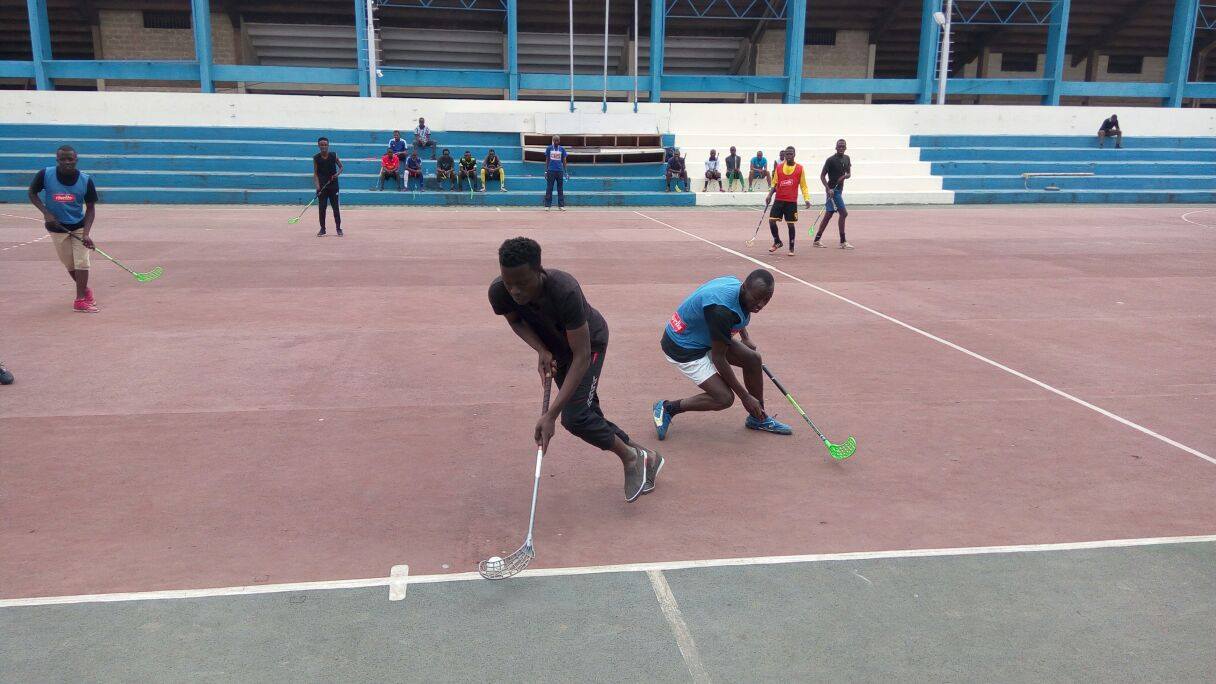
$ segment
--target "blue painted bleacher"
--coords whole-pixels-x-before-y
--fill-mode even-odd
[[[480,162],[492,147],[503,161],[509,192],[500,192],[493,178],[486,193],[437,190],[434,177],[435,162],[423,154],[427,192],[396,191],[395,181],[388,181],[384,191],[376,191],[380,159],[391,135],[385,131],[266,128],[211,128],[163,126],[70,126],[59,125],[0,125],[0,202],[25,203],[27,186],[36,170],[54,164],[54,150],[61,144],[71,144],[81,156],[80,167],[94,176],[104,202],[207,204],[219,203],[302,204],[312,198],[312,160],[318,136],[326,136],[346,167],[341,182],[344,205],[452,205],[539,206],[545,185],[543,165],[522,160],[520,134],[485,132],[435,132],[436,141],[458,158],[468,149]],[[565,184],[568,205],[621,206],[656,206],[693,205],[692,193],[664,193],[661,163],[570,165],[571,179]]]
[[[943,189],[954,191],[957,204],[1054,202],[1059,203],[1095,202],[1100,203],[1207,203],[1216,201],[1216,137],[1126,137],[1122,149],[1116,149],[1112,140],[1100,149],[1095,136],[968,136],[912,136],[911,145],[920,148],[921,160],[931,162],[932,174],[943,177]],[[1092,176],[1021,177],[1023,173],[1092,173]],[[1059,191],[1044,191],[1047,185],[1058,187]]]

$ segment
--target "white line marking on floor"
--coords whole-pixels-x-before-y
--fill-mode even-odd
[[[15,215],[4,213],[0,213],[0,216],[23,219],[31,221],[42,222],[42,219],[20,215]]]
[[[860,560],[939,557],[1068,551],[1216,542],[1216,534],[1207,535],[1122,539],[1023,545],[874,551],[694,560],[557,568],[528,569],[515,576],[512,581],[529,578],[556,577],[611,573],[684,570],[689,569]],[[390,577],[178,590],[0,599],[0,608],[68,604],[173,599],[203,598],[239,595],[379,587],[389,585]],[[411,585],[465,581],[485,581],[477,572],[412,576],[409,581]]]
[[[1104,416],[1208,462],[1216,465],[1216,458],[1162,435],[1147,428],[1014,369],[940,337],[786,272],[768,263],[724,246],[695,234],[649,216],[639,211],[634,211],[637,215],[744,259],[839,300],[976,359]]]
[[[684,661],[694,682],[701,683],[711,681],[707,670],[701,659],[694,640],[668,583],[661,570],[649,570],[647,574],[661,609],[671,628]]]
[[[394,566],[390,569],[389,588],[389,601],[398,601],[403,600],[406,596],[408,585],[408,579],[409,565],[402,564]]]
[[[1205,212],[1216,211],[1216,209],[1210,208],[1205,209],[1200,209],[1187,212],[1181,215],[1180,218],[1184,221],[1203,228],[1214,228],[1214,226],[1190,220],[1188,217],[1194,214]]]
[[[6,251],[27,245],[36,243],[48,238],[50,235],[49,233],[38,238],[26,242],[13,245],[0,249],[0,253]]]

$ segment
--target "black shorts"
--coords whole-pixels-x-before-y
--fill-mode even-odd
[[[792,223],[797,221],[798,205],[797,201],[790,201],[774,200],[772,206],[769,216],[774,220],[780,220],[784,219],[787,222]]]

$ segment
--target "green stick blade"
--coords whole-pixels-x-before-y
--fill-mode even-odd
[[[856,442],[853,436],[849,436],[844,443],[839,444],[827,443],[827,447],[831,456],[837,460],[845,460],[852,456],[856,450]]]
[[[149,272],[143,273],[135,273],[134,275],[137,280],[141,282],[146,282],[158,279],[163,275],[163,268],[158,266],[153,269]]]

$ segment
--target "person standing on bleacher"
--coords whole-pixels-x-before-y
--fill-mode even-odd
[[[544,200],[544,205],[547,212],[551,209],[554,186],[556,185],[558,196],[558,203],[559,211],[565,211],[564,188],[564,180],[566,173],[567,152],[560,144],[560,139],[559,135],[553,135],[551,144],[545,149],[546,167],[545,175],[546,181],[546,190]]]

